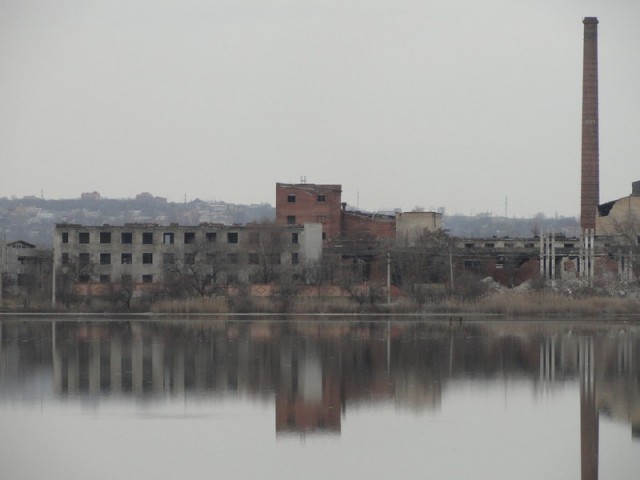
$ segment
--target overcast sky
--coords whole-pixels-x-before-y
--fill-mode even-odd
[[[177,201],[199,197],[239,203],[275,202],[275,182],[338,183],[343,184],[343,200],[366,209],[445,207],[448,213],[504,215],[506,198],[508,216],[579,214],[579,197],[583,16],[599,17],[601,203],[629,194],[631,181],[640,179],[640,87],[640,0],[0,0],[0,196],[43,195],[47,198],[78,198],[81,192],[97,190],[105,198],[133,197],[142,190]]]

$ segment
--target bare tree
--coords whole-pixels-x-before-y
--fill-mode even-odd
[[[224,264],[215,249],[215,245],[204,240],[190,246],[190,250],[185,252],[181,258],[175,258],[172,253],[165,257],[164,270],[166,288],[172,296],[196,295],[202,297],[215,295],[222,287],[217,283],[218,275],[224,271]]]
[[[280,268],[282,254],[285,249],[285,239],[284,234],[281,228],[272,223],[253,224],[249,230],[249,263],[254,265],[250,274],[250,280],[254,283],[270,283],[278,280],[280,275],[281,267]]]
[[[79,297],[76,293],[76,285],[79,283],[86,283],[90,281],[91,277],[96,272],[96,264],[86,259],[82,256],[77,257],[69,255],[64,258],[63,262],[58,268],[56,272],[56,298],[62,301],[67,308],[73,303],[77,302]]]

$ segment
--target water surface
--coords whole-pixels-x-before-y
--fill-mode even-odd
[[[76,318],[22,319],[4,317],[0,322],[0,469],[2,479],[198,479],[202,478],[339,479],[637,479],[640,468],[640,327],[630,322],[508,322],[390,321],[360,317],[360,321],[305,319],[236,321],[218,318],[143,320],[138,318],[84,321]]]

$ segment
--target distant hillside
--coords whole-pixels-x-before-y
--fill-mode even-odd
[[[532,218],[517,218],[495,217],[484,214],[484,215],[471,216],[445,215],[443,219],[444,228],[448,230],[451,235],[461,237],[503,237],[522,238],[533,237],[543,232],[552,232],[563,234],[568,237],[574,237],[579,235],[579,220],[575,217],[566,217],[548,218],[543,215],[539,214]]]
[[[174,203],[146,193],[131,199],[82,198],[76,199],[48,200],[31,197],[16,199],[0,198],[0,236],[3,232],[8,241],[24,240],[43,248],[52,246],[51,232],[55,223],[64,222],[91,225],[135,223],[145,223],[195,225],[202,223],[241,224],[257,221],[271,220],[275,219],[275,208],[266,203],[251,205],[237,205],[218,201],[212,202],[197,199],[186,203]],[[469,216],[445,215],[443,219],[444,226],[452,236],[467,237],[491,237],[495,236],[530,237],[538,234],[542,231],[552,231],[570,236],[578,236],[579,228],[577,217],[546,218],[539,214],[531,219],[495,217],[485,215]]]
[[[92,225],[100,225],[104,224],[119,225],[126,223],[145,222],[161,224],[178,223],[184,225],[195,225],[206,222],[228,224],[238,224],[275,219],[275,210],[270,204],[248,205],[238,205],[221,202],[208,202],[197,199],[186,203],[174,203],[160,197],[154,197],[149,194],[142,194],[133,199],[82,198],[78,199],[48,200],[31,197],[16,199],[0,198],[0,233],[4,233],[8,241],[21,239],[42,247],[52,246],[51,234],[55,223],[65,222]]]

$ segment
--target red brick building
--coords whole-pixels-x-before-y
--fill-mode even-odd
[[[334,240],[340,237],[360,236],[366,234],[373,239],[395,239],[396,225],[395,217],[386,215],[347,211],[341,201],[342,185],[296,184],[276,183],[276,224],[284,225],[288,224],[319,223],[323,224],[323,240]]]
[[[341,232],[341,185],[292,184],[276,183],[276,224],[283,225],[289,224],[291,225],[307,223],[321,223],[323,227],[323,240],[335,238]]]

